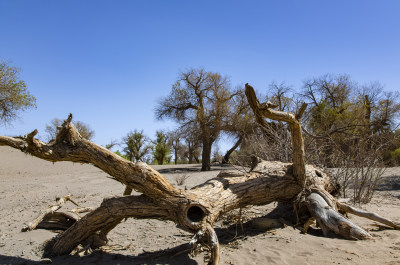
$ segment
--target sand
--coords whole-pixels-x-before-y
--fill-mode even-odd
[[[39,229],[29,232],[20,232],[23,226],[37,217],[41,210],[54,203],[56,198],[70,194],[75,201],[83,206],[97,207],[105,197],[120,196],[123,192],[124,186],[113,180],[106,174],[93,166],[64,162],[52,163],[35,158],[8,147],[0,147],[0,264],[37,264],[41,263],[66,264],[206,264],[207,252],[201,252],[195,256],[185,254],[175,257],[159,255],[162,250],[188,242],[192,235],[177,228],[174,223],[155,220],[141,220],[129,219],[120,225],[109,234],[110,245],[122,247],[122,250],[96,251],[88,256],[80,257],[68,255],[47,260],[41,259],[41,245],[56,234],[50,231]],[[323,237],[320,230],[316,227],[310,228],[309,234],[302,234],[300,230],[290,226],[272,229],[256,229],[250,221],[244,224],[244,234],[233,217],[235,211],[216,224],[216,230],[221,242],[221,264],[400,264],[400,231],[379,228],[371,221],[352,216],[349,218],[371,232],[374,239],[366,241],[351,241],[333,237],[329,238]],[[371,203],[360,207],[372,211],[393,220],[400,221],[400,168],[391,168],[386,171],[384,180]],[[212,172],[200,172],[200,165],[179,165],[175,166],[154,166],[175,185],[177,177],[184,175],[189,176],[180,188],[190,188],[215,176],[228,167],[214,166]],[[276,203],[260,207],[252,207],[244,210],[244,216],[249,217],[265,216],[275,208]],[[72,204],[67,204],[65,209],[74,208]]]

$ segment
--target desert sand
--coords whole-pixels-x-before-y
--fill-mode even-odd
[[[86,256],[80,257],[71,255],[42,260],[41,246],[47,240],[52,238],[56,233],[42,229],[21,233],[21,228],[39,215],[40,211],[55,203],[56,198],[71,194],[73,200],[82,206],[98,207],[103,198],[122,195],[125,187],[94,166],[67,162],[51,163],[25,154],[9,147],[0,147],[0,264],[38,264],[42,263],[65,264],[206,264],[207,251],[200,252],[195,256],[184,254],[174,257],[163,254],[162,250],[189,242],[192,235],[176,228],[175,223],[155,220],[141,220],[129,219],[122,223],[109,234],[109,244],[115,246],[113,250],[96,251]],[[221,264],[400,264],[400,231],[375,226],[373,221],[353,216],[349,217],[371,233],[374,239],[365,241],[351,241],[333,237],[323,237],[321,231],[315,226],[309,229],[309,234],[303,234],[300,230],[289,225],[279,228],[263,229],[258,228],[252,223],[251,218],[266,216],[273,218],[280,217],[269,213],[276,207],[274,203],[266,206],[243,209],[243,217],[250,220],[244,222],[242,231],[241,225],[237,223],[238,212],[234,212],[226,216],[215,225],[221,244]],[[390,168],[386,172],[373,200],[369,204],[358,206],[363,209],[375,212],[394,221],[400,221],[400,168]],[[188,176],[180,188],[190,188],[215,176],[221,171],[232,167],[213,166],[211,172],[200,172],[200,165],[169,165],[167,166],[153,166],[175,185],[178,177],[184,175]],[[74,208],[73,204],[67,203],[61,210]],[[284,220],[288,225],[292,222],[288,216]]]

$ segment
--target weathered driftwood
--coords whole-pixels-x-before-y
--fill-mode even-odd
[[[34,220],[27,225],[22,228],[21,230],[22,232],[34,230],[43,220],[45,217],[51,214],[52,214],[62,207],[67,201],[70,201],[79,206],[72,200],[70,195],[68,195],[62,198],[58,198],[56,204],[51,206],[45,210],[41,212],[39,216]]]
[[[90,207],[80,207],[75,201],[71,199],[71,195],[67,195],[56,199],[56,204],[53,205],[42,211],[41,211],[40,215],[31,222],[30,222],[21,229],[22,232],[30,231],[39,228],[47,229],[52,230],[66,230],[70,227],[81,218],[80,214],[89,212],[94,210]],[[79,207],[66,211],[58,211],[68,201]]]
[[[338,202],[338,208],[344,212],[353,214],[362,217],[384,224],[390,227],[392,227],[396,229],[400,229],[400,225],[395,223],[394,222],[382,217],[375,213],[369,212],[359,209],[356,208],[346,204]]]
[[[44,229],[60,231],[61,230],[66,230],[70,227],[76,222],[80,219],[80,216],[74,213],[70,212],[66,212],[62,211],[63,212],[51,212],[45,215],[41,221],[40,221],[35,229]]]
[[[72,122],[72,114],[61,126],[54,141],[46,143],[34,138],[36,131],[19,138],[0,136],[0,145],[7,145],[48,161],[68,161],[93,164],[126,186],[124,194],[128,196],[105,199],[101,206],[86,215],[64,232],[59,234],[47,244],[45,254],[50,256],[68,254],[80,244],[95,247],[107,244],[107,234],[125,218],[150,218],[174,221],[183,229],[196,233],[190,245],[194,247],[206,240],[211,250],[210,264],[219,264],[219,243],[213,227],[214,222],[223,214],[231,210],[251,205],[263,205],[273,202],[293,203],[298,213],[304,212],[316,220],[325,233],[331,231],[345,238],[356,239],[371,238],[368,233],[338,213],[338,209],[353,213],[358,212],[341,204],[329,193],[333,188],[330,184],[328,175],[315,166],[305,164],[304,146],[301,131],[301,117],[306,105],[296,114],[274,111],[269,104],[259,104],[252,87],[246,84],[246,94],[258,121],[262,123],[267,118],[288,122],[292,131],[293,154],[293,163],[258,161],[249,173],[229,172],[221,172],[217,177],[189,190],[184,190],[174,187],[159,173],[143,162],[133,163],[124,159],[110,151],[81,137]],[[392,222],[382,218],[374,220],[399,228]],[[130,196],[132,189],[141,192],[141,196]]]

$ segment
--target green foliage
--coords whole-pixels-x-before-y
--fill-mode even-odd
[[[164,164],[165,163],[169,163],[170,159],[170,154],[171,150],[170,146],[168,142],[168,138],[167,134],[162,131],[157,131],[156,134],[156,140],[154,143],[153,152],[154,160],[160,165]]]
[[[358,121],[360,121],[358,113],[353,110],[358,107],[352,104],[358,104],[347,101],[343,102],[340,106],[334,107],[330,106],[328,102],[325,100],[318,105],[314,107],[311,111],[311,118],[308,125],[314,133],[319,134],[330,134],[336,130],[340,130],[345,127],[347,127],[346,130],[349,129],[354,128]]]
[[[390,152],[390,154],[391,158],[396,165],[400,165],[400,147],[396,149],[395,150]]]
[[[119,150],[118,150],[114,153],[116,154],[123,158],[127,160],[129,160],[127,156],[121,154]]]
[[[400,105],[397,101],[397,97],[390,93],[383,92],[382,87],[378,82],[371,83],[367,85],[359,86],[346,75],[328,76],[330,75],[320,77],[305,81],[302,92],[303,98],[308,101],[309,105],[303,124],[312,134],[319,137],[305,139],[308,147],[312,144],[312,148],[307,151],[309,161],[329,167],[340,167],[344,157],[355,160],[361,153],[372,153],[379,158],[390,158],[389,151],[395,149],[392,143],[394,139],[392,131],[398,121]],[[361,152],[359,148],[364,148]]]
[[[20,80],[19,75],[20,70],[18,68],[7,65],[5,62],[0,62],[0,123],[8,124],[9,123],[18,117],[18,112],[27,110],[31,108],[36,108],[36,98],[30,94],[26,87],[26,83],[22,80]]]
[[[339,173],[334,176],[334,181],[341,184],[344,197],[350,186],[353,193],[353,202],[367,202],[371,199],[379,179],[383,173],[384,166],[400,160],[400,146],[396,141],[396,134],[392,129],[397,127],[400,105],[395,94],[383,92],[381,85],[376,82],[361,86],[350,80],[349,76],[345,75],[332,76],[327,75],[309,80],[304,83],[302,94],[309,104],[309,108],[303,119],[303,124],[311,134],[304,137],[308,163],[317,164],[332,168],[338,168]]]
[[[132,131],[128,133],[126,137],[123,138],[123,145],[125,145],[124,149],[123,150],[128,160],[136,162],[141,161],[145,162],[143,161],[147,158],[146,157],[151,149],[151,147],[148,143],[148,139],[147,138],[143,133],[143,131],[138,131],[135,129],[132,133]]]

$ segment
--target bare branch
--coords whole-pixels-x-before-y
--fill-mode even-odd
[[[246,90],[245,92],[248,99],[250,105],[256,117],[256,120],[264,127],[266,123],[264,118],[267,118],[279,121],[284,121],[288,123],[290,127],[291,131],[293,150],[293,172],[299,183],[299,184],[304,185],[306,176],[305,175],[305,157],[304,144],[301,131],[301,124],[300,120],[296,119],[296,116],[292,113],[273,110],[267,106],[264,106],[260,104],[256,96],[254,89],[250,85],[246,84]]]

